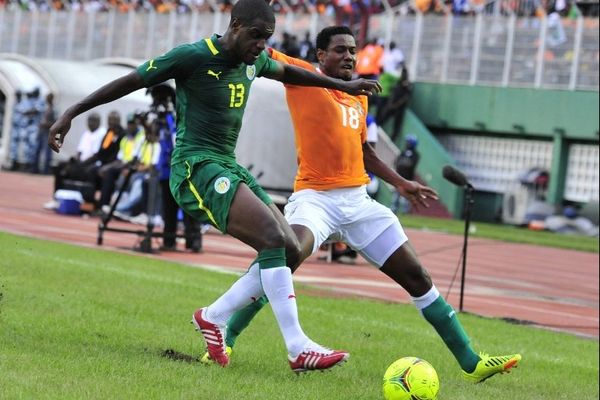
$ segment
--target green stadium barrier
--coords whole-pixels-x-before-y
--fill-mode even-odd
[[[401,130],[402,134],[400,138],[395,143],[400,149],[404,148],[404,139],[409,133],[418,138],[418,145],[417,149],[420,154],[420,160],[417,166],[417,173],[424,183],[433,188],[438,192],[441,202],[447,209],[450,214],[455,218],[461,218],[463,209],[463,189],[456,186],[444,179],[442,175],[442,169],[444,165],[451,165],[456,167],[456,162],[442,146],[431,132],[411,110],[406,110]],[[385,185],[380,185],[376,200],[387,206],[391,205],[392,195],[390,189]],[[388,131],[391,126],[391,121],[387,121],[384,125],[384,130]]]

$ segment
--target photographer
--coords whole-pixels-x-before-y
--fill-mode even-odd
[[[159,84],[148,89],[147,93],[152,96],[151,109],[146,118],[150,123],[148,128],[156,131],[159,139],[160,147],[160,155],[157,168],[162,197],[162,217],[164,222],[163,235],[163,244],[160,250],[167,251],[176,251],[176,245],[178,214],[179,208],[172,195],[169,185],[171,154],[175,144],[176,128],[174,108],[175,92],[173,88],[166,84]],[[186,241],[185,248],[196,253],[201,251],[202,244],[200,227],[200,223],[185,213],[183,213],[184,233]]]

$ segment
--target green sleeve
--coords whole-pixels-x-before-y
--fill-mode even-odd
[[[195,69],[205,61],[204,53],[199,48],[198,43],[192,44],[184,44],[176,47],[164,54],[156,58],[147,61],[136,68],[147,88],[170,79],[180,79],[190,75]]]
[[[261,67],[257,68],[258,71],[257,76],[263,76],[267,74],[275,72],[277,69],[277,62],[270,57],[268,55],[266,51],[263,51],[260,55],[258,59],[254,64]]]

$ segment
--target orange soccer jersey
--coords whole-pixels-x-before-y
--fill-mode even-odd
[[[305,189],[323,190],[364,185],[370,181],[364,168],[362,146],[366,139],[366,124],[367,100],[365,96],[353,96],[343,92],[323,88],[286,85],[286,97],[294,125],[298,167],[294,191]],[[316,70],[310,63],[290,57],[273,50],[272,59],[314,71]]]

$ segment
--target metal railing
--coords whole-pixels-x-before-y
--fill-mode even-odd
[[[382,38],[387,43],[394,41],[405,54],[412,80],[433,82],[563,89],[574,90],[599,90],[599,23],[597,18],[562,19],[558,17],[529,18],[479,13],[475,16],[403,15],[391,12],[371,16],[369,35]],[[0,52],[18,53],[32,57],[84,60],[108,57],[127,57],[137,59],[147,59],[162,53],[180,43],[195,41],[216,32],[224,32],[230,16],[222,12],[205,13],[167,14],[131,12],[127,13],[109,12],[89,13],[70,11],[46,13],[16,9],[0,9]],[[334,23],[333,17],[316,13],[278,15],[276,39],[285,31],[301,36],[308,31],[313,39],[319,30]]]

